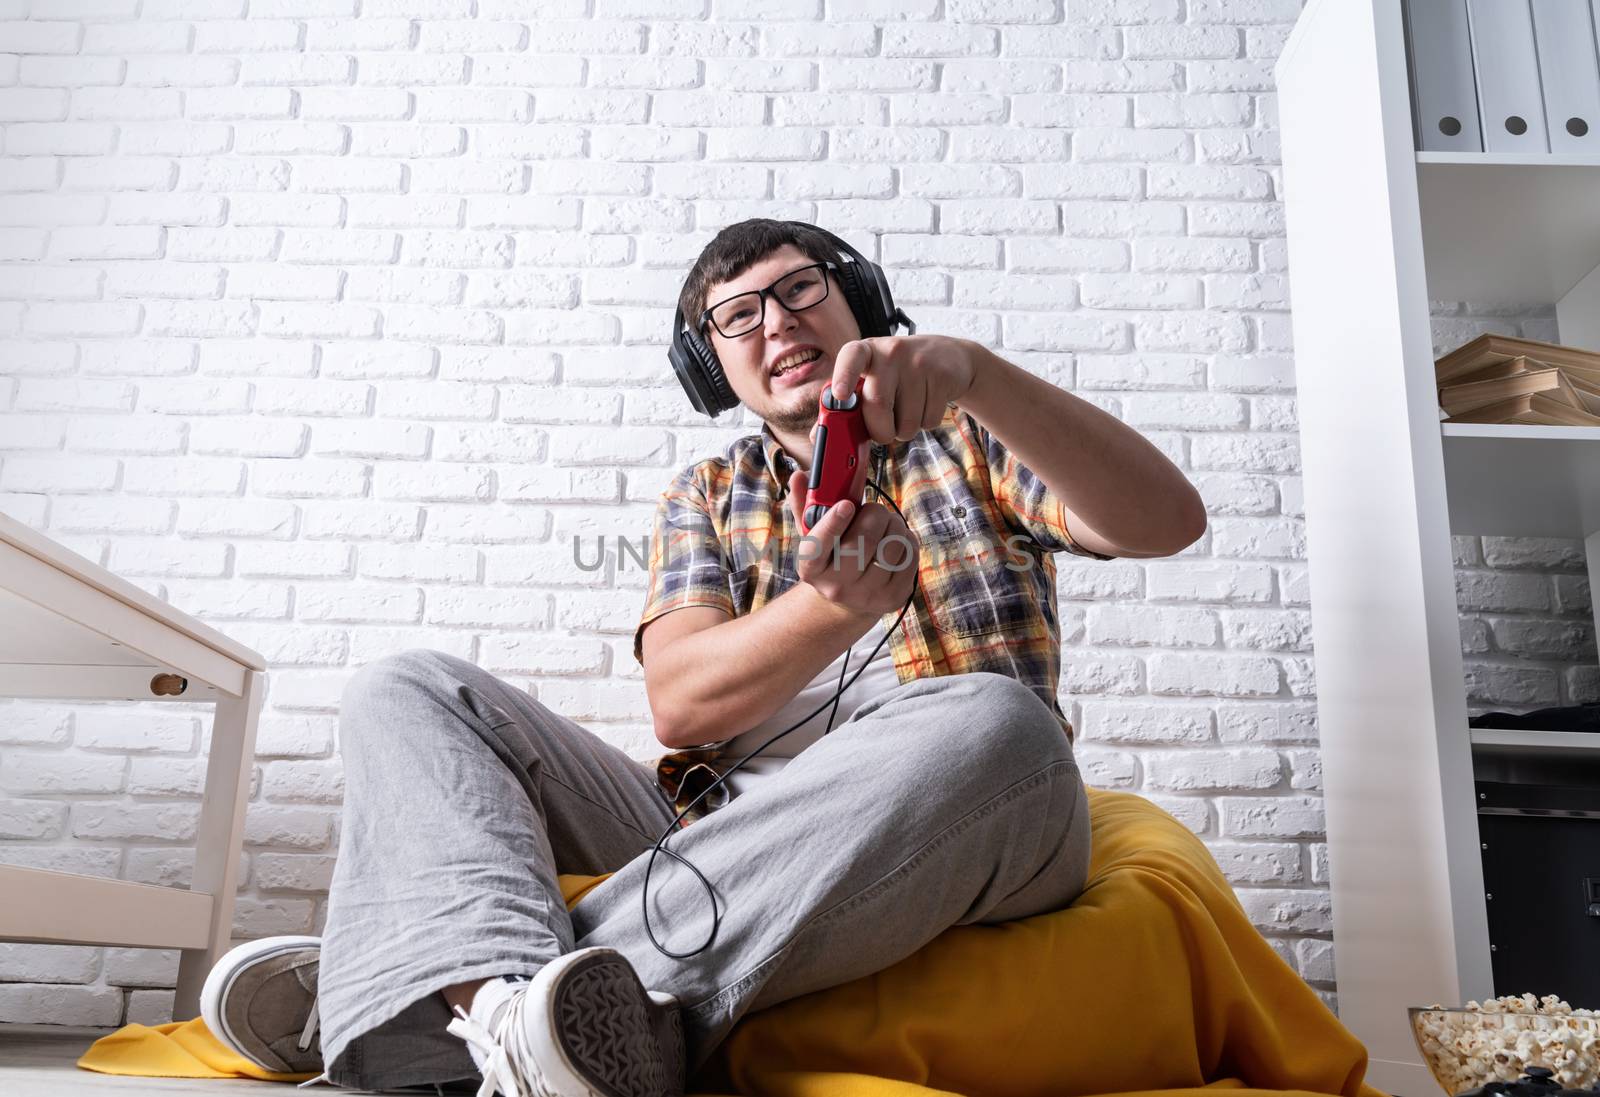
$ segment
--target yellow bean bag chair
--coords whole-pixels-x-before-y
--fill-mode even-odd
[[[951,927],[912,956],[873,975],[745,1015],[689,1084],[693,1095],[784,1097],[1066,1097],[1120,1093],[1179,1095],[1207,1090],[1382,1097],[1362,1082],[1367,1056],[1362,1046],[1255,930],[1204,844],[1166,812],[1131,792],[1089,791],[1094,848],[1088,886],[1071,908],[999,925]],[[105,1073],[302,1080],[307,1076],[268,1075],[224,1049],[197,1020],[150,1027],[131,1025],[94,1043],[77,1065]],[[562,875],[560,879],[569,908],[606,877]]]

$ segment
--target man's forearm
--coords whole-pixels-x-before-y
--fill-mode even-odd
[[[1058,496],[1077,523],[1073,533],[1091,533],[1117,556],[1148,557],[1171,555],[1197,540],[1207,528],[1204,501],[1182,472],[1156,446],[1114,416],[1040,378],[973,342],[975,365],[972,389],[958,402]],[[1079,538],[1094,548],[1088,536]]]
[[[680,638],[655,655],[662,666],[653,666],[651,672],[669,685],[665,695],[651,698],[658,738],[671,749],[725,740],[752,728],[773,715],[872,626],[875,620],[830,602],[807,583],[801,582],[756,611]]]

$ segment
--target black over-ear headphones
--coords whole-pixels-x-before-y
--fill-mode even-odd
[[[904,326],[913,335],[917,326],[894,304],[887,280],[881,267],[861,255],[843,239],[819,227],[802,222],[784,222],[822,235],[838,250],[840,259],[835,273],[864,339],[890,335],[896,326]],[[668,350],[669,360],[697,412],[714,417],[739,405],[714,350],[698,330],[699,317],[692,323],[686,322],[680,306],[675,309],[672,340]]]

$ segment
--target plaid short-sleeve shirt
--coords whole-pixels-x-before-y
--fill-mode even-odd
[[[1007,674],[1033,689],[1055,714],[1069,739],[1074,731],[1058,703],[1059,629],[1053,553],[1061,551],[1106,560],[1071,539],[1061,499],[970,415],[950,407],[939,425],[903,442],[874,446],[874,479],[899,507],[920,547],[918,591],[902,623],[893,629],[898,609],[884,617],[895,671],[902,683],[922,677],[985,671]],[[690,466],[675,477],[658,501],[650,549],[650,578],[645,606],[634,636],[634,656],[642,664],[643,628],[664,613],[692,606],[713,606],[735,617],[754,612],[798,582],[796,556],[802,536],[786,496],[788,476],[797,467],[765,424],[760,434],[739,438],[722,454]],[[680,810],[737,760],[720,755],[726,741],[671,752],[657,762],[658,781]],[[723,785],[684,819],[684,826],[727,801]],[[900,548],[884,547],[881,558],[891,567],[903,559]]]

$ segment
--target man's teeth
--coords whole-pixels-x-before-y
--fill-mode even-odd
[[[787,364],[782,365],[775,371],[774,376],[780,376],[787,373],[801,365],[806,364],[821,356],[820,352],[814,351],[809,351],[796,358],[786,360]]]

